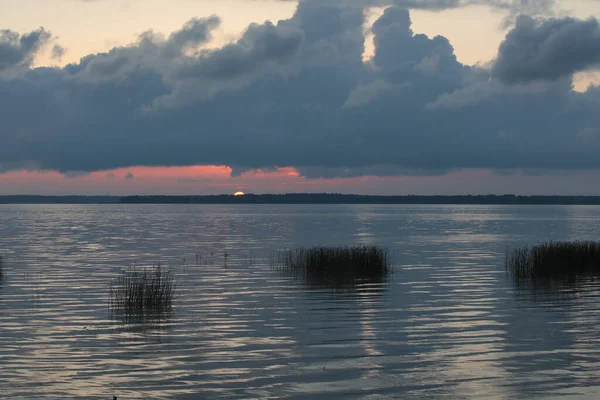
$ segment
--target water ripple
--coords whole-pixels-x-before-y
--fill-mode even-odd
[[[546,240],[592,238],[600,220],[599,207],[343,206],[0,206],[0,253],[7,257],[6,277],[0,285],[0,389],[2,396],[13,399],[48,398],[180,398],[325,398],[345,396],[367,399],[403,398],[452,399],[503,399],[558,396],[592,397],[600,391],[599,281],[585,279],[573,285],[552,282],[542,285],[513,281],[504,270],[505,247]],[[383,244],[392,250],[396,267],[387,281],[359,282],[346,290],[335,290],[275,271],[268,265],[271,251],[297,246],[354,244]],[[136,321],[114,318],[108,307],[109,282],[122,267],[133,264],[148,265],[159,262],[171,266],[178,279],[173,314],[163,319]]]

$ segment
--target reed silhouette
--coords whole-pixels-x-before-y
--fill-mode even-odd
[[[176,285],[175,285],[173,273],[159,265],[154,267],[143,267],[131,266],[120,271],[112,280],[110,286],[110,298],[109,303],[112,313],[125,323],[146,323],[150,321],[158,321],[166,318],[171,314]]]
[[[516,279],[561,278],[571,278],[581,276],[589,276],[600,275],[600,242],[586,241],[575,241],[571,242],[548,242],[529,247],[518,248],[506,253],[506,267]]]
[[[385,282],[391,270],[391,263],[388,249],[378,246],[355,245],[357,246],[342,246],[334,247],[318,246],[307,248],[301,248],[279,251],[271,254],[271,264],[285,273],[303,277],[310,286],[341,288],[347,287],[366,282],[375,283]]]

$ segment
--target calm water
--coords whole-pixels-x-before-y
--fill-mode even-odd
[[[578,287],[534,287],[514,284],[504,271],[505,247],[561,239],[600,239],[600,207],[434,206],[134,206],[0,206],[0,253],[7,257],[6,277],[0,285],[0,397],[15,399],[48,398],[154,399],[241,398],[419,398],[436,399],[600,397],[600,283],[582,282]],[[394,251],[394,273],[385,283],[365,283],[341,292],[323,289],[269,268],[269,253],[274,250],[298,246],[348,244],[382,244]],[[169,263],[179,279],[173,317],[160,323],[126,325],[112,318],[107,306],[110,280],[123,265]]]

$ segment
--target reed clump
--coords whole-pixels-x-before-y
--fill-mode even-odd
[[[147,316],[160,316],[171,312],[175,290],[175,284],[174,277],[172,272],[158,265],[154,267],[145,267],[131,266],[120,271],[112,280],[110,286],[110,306],[112,311],[126,319],[131,320],[143,319]]]
[[[5,261],[4,256],[0,254],[0,281],[4,281],[3,280],[5,276],[5,269],[6,265]]]
[[[298,275],[303,275],[309,284],[332,286],[344,286],[366,281],[371,282],[384,282],[391,270],[391,258],[388,250],[380,246],[372,245],[357,245],[355,246],[340,246],[334,247],[318,246],[307,248],[300,248],[280,251],[272,254],[272,265],[285,271]]]
[[[575,241],[571,242],[548,242],[529,247],[517,248],[507,253],[506,266],[515,278],[526,278],[530,279],[543,278],[573,277],[600,274],[600,242],[586,241]]]

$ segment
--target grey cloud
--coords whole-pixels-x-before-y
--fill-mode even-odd
[[[519,83],[542,80],[554,80],[571,75],[576,72],[600,66],[600,25],[596,19],[580,20],[572,18],[552,19],[539,22],[530,17],[520,16],[515,27],[509,32],[499,48],[498,56],[493,68],[493,76],[500,81],[509,84]]]
[[[37,30],[26,34],[20,35],[16,32],[9,30],[0,30],[0,71],[15,67],[29,67],[32,63],[39,50],[45,46],[51,40],[51,34],[42,27]]]
[[[297,170],[302,176],[311,179],[352,178],[366,176],[377,176],[381,177],[386,176],[436,176],[443,175],[451,171],[451,169],[423,169],[405,168],[393,165],[375,165],[367,167],[360,167],[356,168],[342,167],[325,168],[321,167],[302,167]]]
[[[234,43],[228,44],[219,49],[203,51],[198,57],[186,57],[182,58],[170,68],[164,77],[173,87],[171,93],[156,99],[144,109],[148,111],[152,111],[179,106],[195,99],[209,99],[221,91],[238,90],[264,74],[275,71],[293,61],[302,44],[304,36],[302,30],[289,26],[276,25],[269,21],[262,24],[251,24],[244,33],[241,39]]]
[[[384,93],[398,88],[404,85],[394,85],[381,79],[377,79],[371,83],[358,86],[351,91],[342,107],[345,108],[349,108],[361,106],[369,103],[375,100],[380,95]],[[404,84],[408,86],[408,83]]]
[[[467,6],[471,1],[457,0],[394,0],[392,3],[398,7],[410,9],[440,10],[447,9],[457,8]]]
[[[393,33],[399,37],[412,37],[413,33],[411,27],[412,23],[408,9],[396,7],[388,7],[373,25],[372,30],[377,37],[385,34],[389,31],[393,31]]]
[[[544,93],[550,90],[554,87],[561,87],[566,91],[570,90],[573,82],[569,79],[565,79],[560,81],[548,83],[532,83],[515,85],[507,87],[497,82],[486,79],[477,82],[473,82],[453,92],[442,93],[436,100],[426,104],[425,108],[429,110],[440,109],[457,110],[466,107],[474,106],[489,101],[495,101],[498,97],[509,93],[517,95],[523,95]]]
[[[195,18],[186,23],[180,30],[173,33],[166,39],[151,31],[143,33],[136,42],[126,46],[114,48],[106,53],[91,55],[82,59],[79,64],[71,65],[66,68],[74,78],[90,83],[96,83],[104,81],[125,81],[130,79],[130,75],[143,71],[153,71],[161,75],[161,79],[170,87],[170,91],[159,97],[151,99],[147,104],[138,105],[138,111],[149,111],[177,106],[193,100],[210,98],[220,91],[238,89],[250,83],[254,79],[270,69],[290,63],[303,43],[303,31],[293,26],[276,25],[268,21],[263,24],[251,24],[238,41],[213,50],[197,48],[211,39],[211,32],[219,26],[220,18],[214,16],[201,19]],[[186,50],[192,50],[192,54],[188,54]]]
[[[220,49],[206,52],[198,58],[194,59],[178,68],[174,73],[175,79],[210,79],[223,80],[232,79],[255,71],[261,68],[265,68],[266,63],[284,63],[298,51],[303,39],[302,31],[285,27],[278,27],[269,22],[261,25],[255,24],[250,25],[240,40],[236,43],[226,45]]]
[[[514,25],[520,16],[525,15],[535,18],[546,18],[554,16],[563,11],[557,8],[558,3],[557,0],[494,0],[489,3],[494,7],[498,8],[507,12],[507,14],[503,22],[503,27],[507,28]]]
[[[483,82],[467,86],[450,93],[442,93],[436,100],[426,104],[426,109],[445,109],[456,110],[473,105],[478,104],[493,97],[495,93],[502,92],[504,88],[499,88],[487,82]]]
[[[185,24],[182,29],[171,34],[164,46],[164,55],[167,57],[171,57],[178,56],[187,49],[210,41],[212,37],[212,31],[220,26],[222,20],[217,16],[213,16],[204,19],[194,18],[192,19]]]
[[[95,56],[93,60],[86,65],[86,75],[88,78],[105,79],[110,79],[112,78],[127,67],[130,60],[131,60],[128,54],[114,50],[107,54]]]
[[[506,13],[504,25],[509,26],[513,24],[517,16],[522,15],[528,15],[538,17],[549,17],[555,15],[557,7],[557,0],[322,0],[322,3],[330,4],[343,5],[347,7],[373,7],[392,6],[409,9],[433,11],[440,11],[467,7],[472,6],[487,6]],[[308,2],[313,0],[302,0],[300,2]]]
[[[113,48],[110,52],[90,55],[85,57],[80,60],[79,64],[68,65],[65,69],[75,78],[88,82],[93,82],[117,80],[121,80],[129,73],[142,66],[150,68],[157,66],[158,51],[155,44],[151,42],[150,34],[146,33],[140,37],[139,42],[133,45]]]
[[[408,10],[396,7],[391,7],[386,9],[382,16],[375,22],[372,28],[376,50],[373,62],[396,81],[417,79],[420,75],[435,74],[450,82],[462,79],[465,69],[457,60],[453,48],[447,39],[441,36],[437,36],[431,39],[422,34],[414,34],[411,28],[412,24]]]
[[[124,179],[127,180],[133,180],[134,178],[134,174],[130,172],[129,172],[125,175]]]
[[[364,35],[362,31],[364,16],[363,9],[329,4],[313,0],[307,0],[300,3],[294,16],[289,20],[280,21],[276,24],[268,21],[262,24],[251,24],[237,42],[226,45],[219,49],[202,52],[199,57],[182,59],[165,77],[173,87],[171,93],[155,100],[144,110],[149,111],[175,107],[195,99],[207,100],[223,91],[237,90],[247,86],[265,76],[289,76],[318,67],[322,68],[341,63],[358,67],[362,65],[362,57],[364,50]]]
[[[558,2],[555,0],[320,0],[320,5],[326,5],[341,6],[349,8],[380,7],[392,6],[409,9],[433,11],[440,11],[452,9],[462,8],[475,5],[482,6],[487,6],[507,13],[504,24],[507,27],[513,24],[519,15],[528,15],[538,17],[547,17],[555,15]],[[288,2],[292,1],[300,4],[313,2],[315,0],[279,0]],[[92,2],[98,0],[79,0],[86,2]]]
[[[0,79],[0,109],[4,112],[0,127],[0,163],[5,170],[33,164],[42,169],[66,172],[105,170],[117,167],[208,164],[236,166],[236,172],[252,168],[297,167],[305,176],[340,176],[412,174],[435,174],[463,168],[522,169],[567,169],[600,168],[600,143],[593,128],[600,125],[600,88],[593,87],[584,93],[573,92],[569,76],[555,81],[507,86],[490,79],[491,70],[459,64],[448,39],[440,36],[432,38],[412,33],[408,11],[398,8],[389,9],[373,27],[376,48],[373,61],[362,62],[364,16],[360,10],[314,1],[300,5],[296,14],[288,20],[252,26],[235,45],[244,48],[240,73],[222,72],[219,68],[195,70],[184,78],[176,74],[183,65],[205,62],[227,47],[194,55],[180,54],[169,59],[163,56],[166,40],[153,33],[144,34],[134,45],[118,48],[104,55],[92,55],[64,68],[39,68],[27,70],[15,77]],[[155,108],[149,113],[139,113],[144,106],[172,99],[169,107]],[[107,62],[103,69],[91,71],[90,64]],[[103,79],[79,79],[92,72]],[[332,49],[333,56],[323,56],[320,49]],[[128,60],[119,67],[120,55]],[[205,90],[213,90],[211,96],[202,95]],[[36,110],[36,118],[31,118],[31,110]]]
[[[19,170],[29,171],[30,172],[39,170],[39,166],[35,162],[27,161],[5,161],[0,163],[0,173],[5,173],[10,171]]]
[[[509,16],[515,16],[520,14],[524,14],[538,16],[546,16],[553,15],[556,4],[556,0],[393,0],[394,5],[411,9],[420,9],[436,11],[441,10],[459,8],[474,5],[482,5],[506,11],[508,12]]]
[[[64,55],[65,55],[67,51],[65,48],[58,44],[55,44],[52,49],[51,54],[51,58],[57,60],[61,60]]]
[[[212,39],[211,32],[221,24],[220,17],[212,16],[207,18],[192,18],[179,30],[173,33],[166,39],[152,31],[148,31],[141,34],[136,42],[126,46],[116,47],[105,53],[90,55],[81,60],[79,65],[70,66],[70,70],[79,78],[91,82],[95,82],[103,80],[124,79],[130,73],[141,68],[157,70],[164,74],[190,57],[184,53],[189,49],[194,49]]]
[[[71,170],[69,171],[64,172],[64,176],[67,178],[72,178],[70,179],[76,178],[87,175],[87,173],[88,172],[84,171]]]
[[[356,65],[361,64],[365,46],[365,40],[363,29],[365,18],[362,6],[350,6],[334,3],[325,2],[318,0],[306,0],[299,3],[294,16],[289,20],[279,21],[278,26],[288,26],[300,30],[304,36],[304,42],[294,61],[293,70],[327,66],[340,63],[344,63],[348,65]]]

